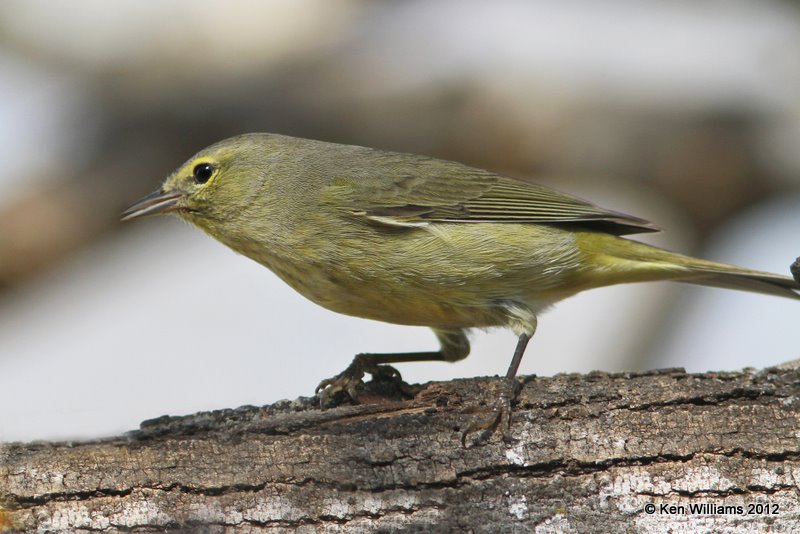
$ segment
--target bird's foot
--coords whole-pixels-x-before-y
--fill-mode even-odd
[[[400,392],[407,393],[408,387],[402,380],[400,373],[392,366],[385,364],[377,364],[371,359],[369,354],[359,354],[344,371],[333,377],[321,381],[314,392],[319,394],[321,407],[326,407],[337,393],[344,392],[354,401],[358,401],[358,394],[357,387],[362,384],[365,372],[371,374],[374,381],[388,381],[399,383]]]
[[[462,432],[461,438],[462,446],[466,448],[466,441],[469,435],[482,430],[481,436],[477,439],[488,438],[496,430],[499,428],[504,441],[511,441],[510,429],[511,427],[512,403],[516,398],[520,388],[520,383],[514,378],[510,379],[506,378],[499,396],[492,409],[492,414],[485,419],[473,422]]]

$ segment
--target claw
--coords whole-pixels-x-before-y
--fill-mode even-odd
[[[358,396],[357,392],[357,388],[362,382],[364,371],[358,366],[351,365],[346,370],[332,378],[326,379],[320,382],[315,391],[320,395],[320,405],[323,406],[327,405],[329,400],[337,393],[341,391],[346,392],[353,401],[356,401]]]
[[[402,381],[399,371],[389,365],[373,363],[366,355],[358,355],[348,367],[341,373],[331,378],[322,380],[316,388],[315,393],[319,394],[321,407],[326,406],[331,398],[338,392],[345,392],[353,401],[357,401],[358,395],[357,387],[362,383],[365,372],[371,374],[374,380],[381,380]],[[408,386],[403,383],[400,387],[403,393],[407,392]]]
[[[512,409],[511,404],[512,400],[516,398],[520,384],[515,378],[510,380],[506,380],[503,388],[492,410],[492,415],[482,421],[476,421],[472,423],[462,432],[461,437],[462,447],[467,448],[466,441],[468,436],[473,433],[479,431],[484,431],[485,438],[490,436],[499,425],[502,439],[507,442],[512,441],[510,430]]]

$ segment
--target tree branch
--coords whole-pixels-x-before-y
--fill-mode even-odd
[[[561,375],[550,378],[527,378],[513,414],[510,444],[497,434],[471,437],[465,450],[460,443],[460,431],[486,415],[502,385],[497,379],[474,379],[415,386],[412,400],[386,400],[371,395],[380,384],[370,383],[363,394],[364,404],[320,411],[311,398],[148,421],[128,436],[91,442],[8,444],[0,446],[0,531],[79,532],[126,530],[140,532],[276,532],[280,531],[325,532],[392,530],[419,531],[533,532],[536,528],[560,532],[677,532],[754,530],[787,532],[800,530],[800,498],[796,482],[800,467],[800,373],[794,369],[688,375],[680,369],[638,374]],[[646,513],[647,504],[654,504],[656,513]]]

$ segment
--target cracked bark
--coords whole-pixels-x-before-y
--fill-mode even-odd
[[[374,382],[366,388],[361,405],[318,410],[312,399],[151,420],[127,436],[91,442],[10,444],[0,446],[0,531],[79,532],[104,531],[166,532],[397,531],[554,532],[733,532],[747,529],[774,532],[800,532],[800,372],[789,369],[689,375],[678,369],[638,374],[588,374],[526,379],[513,414],[510,443],[498,436],[472,436],[467,450],[460,446],[460,432],[489,406],[502,385],[499,380],[475,379],[415,386],[413,400],[382,400],[374,395]],[[718,506],[742,507],[742,513],[713,513]],[[705,513],[692,513],[692,506],[705,505]],[[646,513],[648,503],[656,506],[656,513]]]

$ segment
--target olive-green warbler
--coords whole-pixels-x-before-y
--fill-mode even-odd
[[[431,352],[358,355],[345,372],[320,384],[323,398],[343,389],[353,397],[364,373],[386,373],[389,363],[429,360],[458,361],[469,354],[465,328],[508,326],[520,337],[506,376],[512,388],[522,354],[537,325],[537,316],[556,302],[587,289],[627,282],[670,280],[757,292],[799,299],[800,284],[791,278],[688,257],[620,237],[624,235],[657,230],[647,221],[595,205],[548,188],[449,161],[420,156],[256,132],[223,140],[197,153],[167,178],[162,187],[125,210],[123,220],[172,211],[234,250],[266,266],[306,298],[335,312],[393,323],[431,327],[440,341],[441,350]]]

